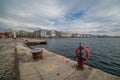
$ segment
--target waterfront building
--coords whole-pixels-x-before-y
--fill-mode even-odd
[[[40,30],[40,37],[47,37],[47,31],[45,30]]]
[[[28,32],[23,30],[21,30],[17,32],[17,36],[20,37],[28,37]]]
[[[4,32],[0,32],[0,38],[6,38],[7,36],[8,35]]]
[[[88,38],[87,34],[83,34],[83,38]]]
[[[56,37],[56,32],[54,31],[50,31],[50,37]]]
[[[70,32],[67,33],[69,38],[73,37],[72,36],[72,33],[68,33]]]
[[[40,37],[40,31],[38,30],[33,32],[36,34],[34,35],[36,38]]]
[[[58,38],[62,37],[61,36],[61,32],[59,31],[55,31],[57,39]]]
[[[28,37],[30,38],[34,38],[35,37],[35,33],[33,32],[28,32]]]
[[[34,34],[36,33],[27,31],[21,30],[17,32],[16,31],[17,37],[27,37],[32,38],[36,35]]]
[[[72,34],[68,32],[60,32],[60,37],[65,38],[73,37],[72,36]]]
[[[7,29],[5,32],[8,38],[13,38],[14,37],[14,33],[15,33],[17,32],[11,29]]]
[[[46,36],[47,37],[51,37],[52,38],[56,37],[56,31],[50,30],[52,31],[47,31]]]
[[[33,32],[29,32],[22,30],[18,31],[17,33],[17,37],[26,37],[35,38],[33,37],[40,38],[57,38],[55,37],[60,38],[71,38],[69,37],[78,38],[92,38],[96,36],[89,34],[76,34],[78,33],[74,34],[67,32],[60,31],[48,30],[41,29]],[[8,31],[11,32],[12,32],[12,35],[13,35],[13,31]],[[9,32],[9,36],[11,36],[10,34]]]
[[[72,34],[72,37],[77,38],[81,37],[81,35],[79,34]]]
[[[87,34],[83,34],[83,38],[93,38],[94,36],[95,35]]]
[[[34,31],[35,37],[39,37],[43,38],[46,37],[50,37],[50,32],[47,30],[36,30],[38,31]]]

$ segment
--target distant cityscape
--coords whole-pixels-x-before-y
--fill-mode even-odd
[[[31,38],[112,38],[110,37],[115,38],[120,38],[120,36],[115,36],[101,35],[86,34],[80,34],[67,32],[61,31],[51,30],[47,30],[43,29],[37,30],[32,32],[23,30],[16,31],[11,29],[9,29],[3,32],[0,32],[0,38],[12,38],[14,34],[12,33],[16,33],[17,38],[26,38],[24,37]]]

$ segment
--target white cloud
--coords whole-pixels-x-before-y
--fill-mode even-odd
[[[25,29],[31,29],[30,27],[32,27],[36,29],[37,28],[52,29],[56,29],[70,32],[81,33],[87,33],[98,34],[102,34],[102,33],[99,32],[105,32],[103,34],[114,35],[120,35],[120,14],[119,16],[120,10],[120,1],[118,0],[99,0],[95,1],[89,0],[84,1],[80,0],[68,0],[70,1],[64,0],[45,0],[47,1],[41,0],[22,0],[18,2],[13,0],[11,0],[11,2],[8,1],[9,4],[6,4],[4,10],[0,10],[6,13],[4,15],[0,13],[0,22],[7,24],[12,26],[26,27]],[[82,11],[84,12],[82,13],[76,16],[76,15],[74,14],[79,13]],[[82,15],[80,17],[79,16],[79,15]],[[113,31],[114,29],[114,33]],[[116,33],[115,31],[116,29]]]
[[[63,14],[65,13],[63,8],[58,5],[54,5],[53,3],[53,5],[45,4],[34,4],[36,5],[32,7],[34,7],[34,12],[33,10],[34,14],[35,14],[46,17],[51,18],[57,18],[65,15]]]

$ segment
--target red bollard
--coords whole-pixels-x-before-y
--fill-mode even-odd
[[[80,69],[84,70],[84,60],[80,55],[78,58],[78,68],[82,68]]]

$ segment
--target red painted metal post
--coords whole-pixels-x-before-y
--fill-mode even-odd
[[[82,68],[80,69],[84,70],[84,59],[82,55],[83,55],[82,50],[84,49],[83,45],[82,47],[80,42],[80,46],[76,49],[76,55],[78,59],[78,68]],[[87,52],[86,51],[86,53],[87,53]]]
[[[78,68],[82,68],[80,69],[84,70],[84,60],[80,55],[78,58]]]

